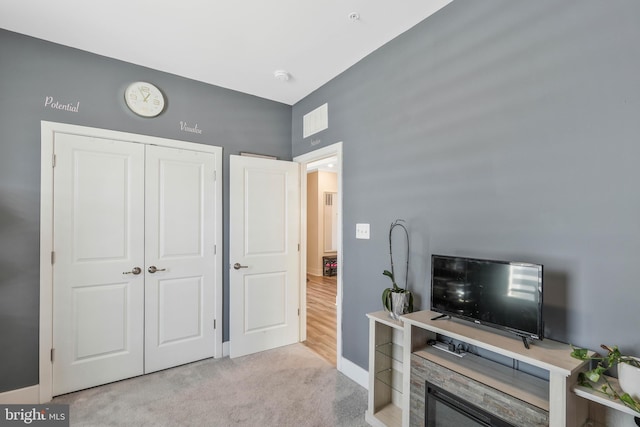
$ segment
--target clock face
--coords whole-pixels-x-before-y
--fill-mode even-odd
[[[135,113],[144,117],[154,117],[160,114],[164,108],[164,97],[161,91],[152,84],[144,82],[135,82],[128,86],[125,92],[125,100],[128,107]]]

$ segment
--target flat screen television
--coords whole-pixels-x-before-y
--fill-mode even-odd
[[[440,314],[508,331],[521,337],[524,343],[528,347],[527,339],[543,339],[543,266],[539,264],[469,258],[433,254],[431,261],[432,272],[431,295],[431,310]]]

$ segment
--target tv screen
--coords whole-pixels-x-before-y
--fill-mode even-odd
[[[432,261],[431,310],[446,315],[510,331],[524,338],[543,339],[542,305],[543,301],[543,265],[537,264],[469,258],[433,254]]]

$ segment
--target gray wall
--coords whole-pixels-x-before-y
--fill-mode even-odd
[[[257,152],[291,160],[291,107],[286,105],[213,86],[0,30],[0,344],[0,392],[38,384],[39,260],[40,142],[40,120],[47,120],[182,140],[224,147],[224,265],[228,265],[228,156],[242,151]],[[163,90],[168,100],[166,111],[155,119],[143,119],[130,112],[123,103],[124,90],[129,83],[140,80],[150,81]],[[80,102],[78,114],[44,107],[47,95],[64,104]],[[224,339],[228,340],[228,275],[224,269]],[[186,121],[192,126],[197,123],[203,134],[188,133],[180,131],[180,121]]]
[[[576,0],[566,1],[458,0],[361,61],[293,107],[293,156],[343,140],[344,259],[343,332],[344,357],[367,369],[368,324],[364,313],[381,309],[380,294],[391,283],[380,273],[389,267],[387,235],[391,221],[403,217],[407,222],[412,244],[410,286],[419,296],[421,309],[429,307],[431,253],[451,254],[544,263],[546,333],[549,338],[598,350],[600,343],[620,346],[623,351],[640,354],[640,301],[638,264],[640,259],[640,167],[640,2],[629,0]],[[302,116],[327,101],[329,105],[329,129],[302,139]],[[371,240],[355,240],[355,223],[371,223]]]

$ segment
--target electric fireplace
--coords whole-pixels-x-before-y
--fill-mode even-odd
[[[425,427],[449,427],[453,426],[460,427],[517,427],[457,397],[453,394],[427,381],[425,388],[426,393],[425,398]]]

